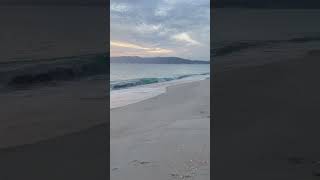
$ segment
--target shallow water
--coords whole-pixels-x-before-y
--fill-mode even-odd
[[[110,80],[111,90],[115,90],[127,88],[149,84],[158,83],[168,81],[181,79],[194,76],[208,75],[210,68],[208,64],[148,64],[122,64],[114,63],[116,64],[111,63],[110,70]]]
[[[201,80],[210,77],[210,68],[209,64],[140,64],[111,64],[110,69],[110,91],[111,89],[110,104],[111,108],[119,107],[134,103],[156,96],[165,92],[167,87],[173,85]]]

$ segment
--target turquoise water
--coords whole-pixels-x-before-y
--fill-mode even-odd
[[[150,84],[163,82],[176,80],[193,77],[194,78],[198,78],[196,77],[202,78],[205,76],[209,77],[210,68],[209,64],[123,64],[111,63],[110,68],[110,86],[111,90],[116,90],[128,88]]]

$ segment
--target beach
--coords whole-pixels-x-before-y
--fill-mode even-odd
[[[158,96],[130,105],[118,108],[111,109],[110,120],[110,171],[112,180],[123,179],[155,179],[181,179],[185,178],[206,179],[210,179],[210,110],[210,79],[171,86],[167,88],[167,92]]]

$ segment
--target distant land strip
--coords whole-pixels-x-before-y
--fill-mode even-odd
[[[110,60],[111,63],[123,63],[142,64],[207,64],[211,63],[209,61],[191,60],[181,58],[177,57],[148,57],[130,56],[121,56],[117,57],[111,57]]]

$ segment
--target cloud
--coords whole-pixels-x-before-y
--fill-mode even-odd
[[[184,32],[185,33],[180,33],[172,36],[172,39],[183,42],[185,42],[192,45],[199,45],[201,44],[197,41],[193,39],[188,35],[190,34],[188,34]]]
[[[162,54],[168,54],[174,52],[171,50],[159,48],[155,48],[151,50],[146,51],[149,53]]]
[[[145,50],[149,48],[145,48],[141,46],[134,44],[125,42],[115,41],[110,41],[110,45],[112,46],[126,48],[138,49]]]
[[[137,31],[141,33],[151,33],[158,32],[162,27],[162,25],[160,24],[154,25],[156,24],[149,24],[143,23],[139,25],[136,28]]]
[[[112,48],[113,52],[117,52],[117,55],[126,54],[134,54],[138,56],[154,55],[158,56],[168,54],[173,56],[191,59],[199,59],[206,60],[210,59],[210,0],[124,0],[111,0],[111,4],[115,4],[110,12],[110,38],[114,40]],[[120,46],[119,42],[128,44],[122,44],[122,47],[114,45],[118,43]]]
[[[163,5],[159,6],[159,7],[155,9],[154,14],[156,16],[163,16],[161,17],[167,16],[169,11],[173,9],[171,6],[166,5]]]
[[[112,52],[111,53],[113,52],[113,55],[116,51],[117,52],[120,50],[117,48],[122,48],[134,50],[140,50],[140,52],[134,51],[131,53],[128,51],[127,50],[127,54],[135,54],[135,55],[140,53],[140,54],[144,55],[149,54],[169,54],[173,52],[172,50],[168,49],[161,48],[155,47],[146,47],[139,45],[131,43],[118,41],[110,41],[111,49]]]
[[[119,12],[121,13],[129,11],[129,9],[130,9],[128,5],[124,3],[112,3],[110,7],[110,10],[115,12]]]

